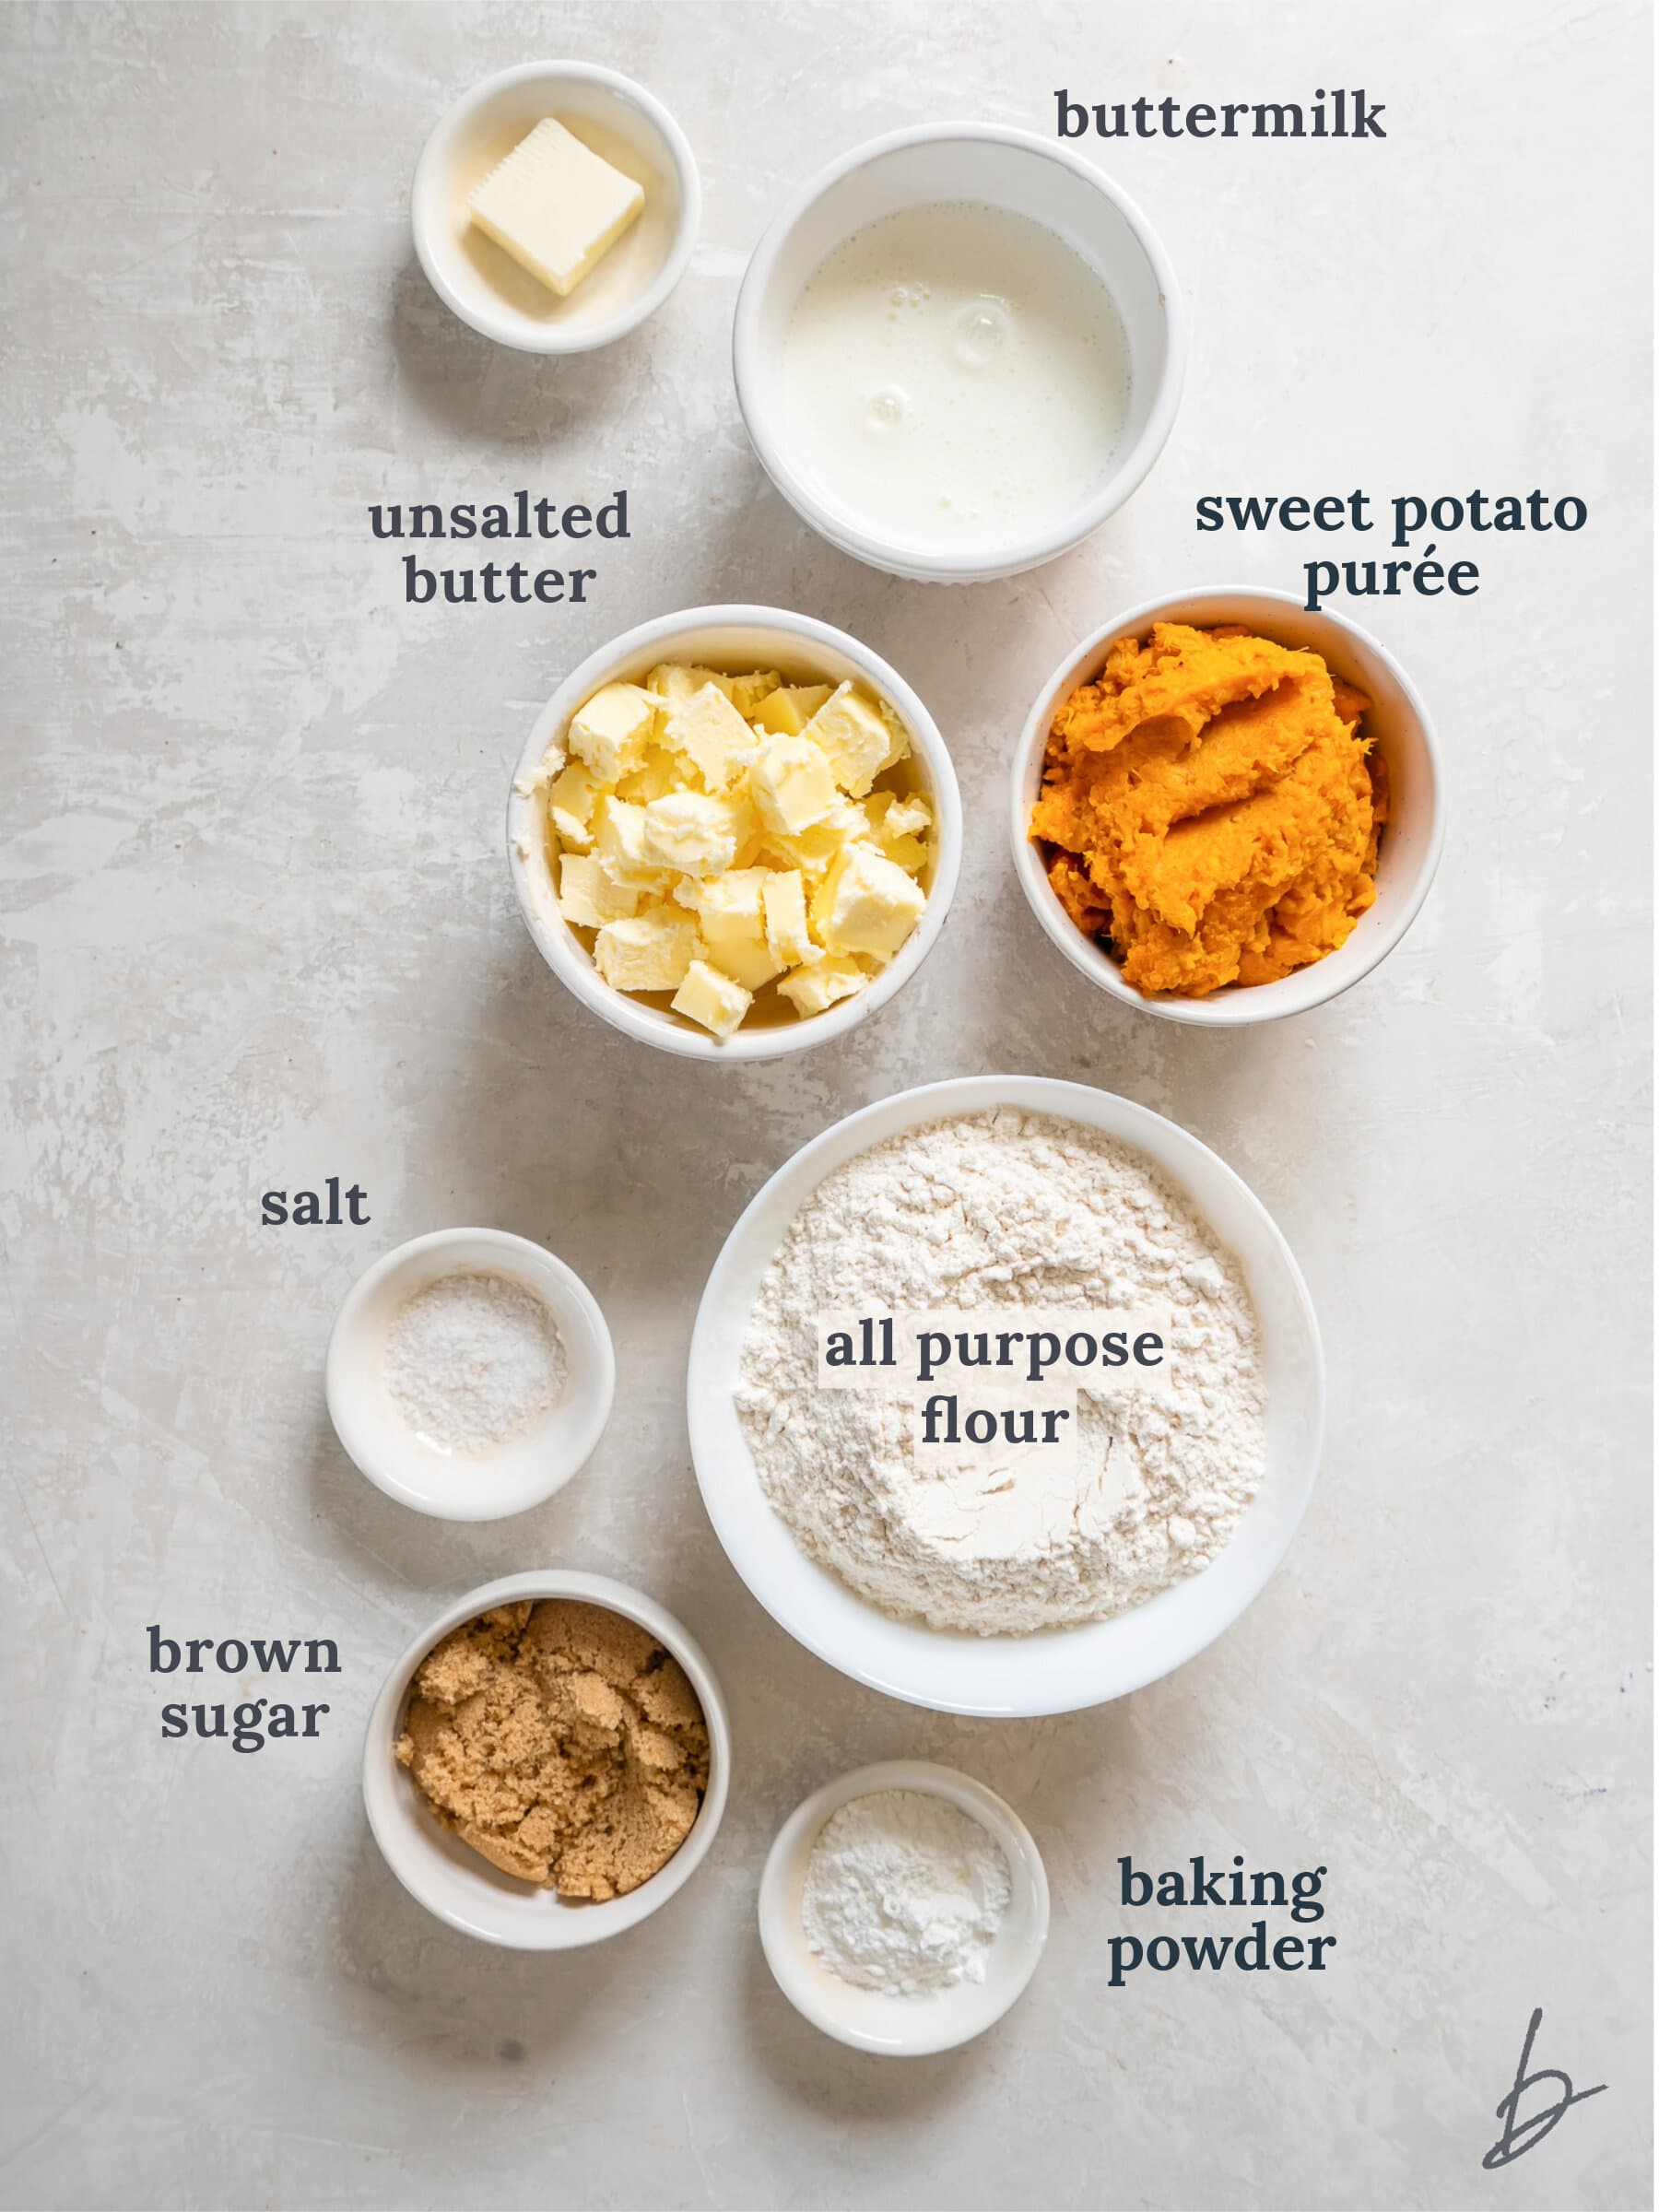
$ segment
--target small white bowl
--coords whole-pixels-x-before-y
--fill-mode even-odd
[[[1103,626],[1069,655],[1040,691],[1014,754],[1010,774],[1011,830],[1016,872],[1030,905],[1047,935],[1072,964],[1112,996],[1161,1018],[1199,1026],[1237,1026],[1293,1016],[1333,999],[1369,974],[1402,939],[1427,896],[1441,858],[1444,820],[1435,741],[1428,712],[1410,680],[1388,651],[1358,626],[1330,612],[1311,613],[1288,594],[1240,586],[1146,603]],[[1125,981],[1118,962],[1077,926],[1049,883],[1041,849],[1028,834],[1040,787],[1045,749],[1055,712],[1077,686],[1099,675],[1110,645],[1121,636],[1144,636],[1157,620],[1203,627],[1236,622],[1289,648],[1311,648],[1373,702],[1366,723],[1387,762],[1390,814],[1379,848],[1376,900],[1339,949],[1279,981],[1253,986],[1230,985],[1206,998],[1147,997]]]
[[[411,1896],[451,1926],[487,1942],[521,1950],[547,1951],[582,1947],[620,1934],[654,1913],[685,1885],[708,1853],[722,1818],[729,1788],[731,1737],[725,1702],[703,1653],[683,1626],[650,1597],[609,1579],[575,1571],[542,1570],[508,1576],[457,1599],[405,1651],[388,1675],[370,1717],[364,1749],[363,1793],[370,1826],[387,1865]],[[711,1737],[710,1780],[696,1821],[673,1858],[637,1889],[609,1901],[568,1900],[500,1872],[437,1820],[394,1755],[411,1682],[420,1661],[451,1631],[495,1606],[526,1599],[574,1599],[613,1611],[641,1625],[680,1664],[699,1699]]]
[[[462,321],[495,342],[524,351],[555,354],[583,352],[610,344],[636,327],[661,305],[684,274],[697,236],[701,192],[694,158],[681,129],[653,94],[614,71],[581,62],[547,62],[512,67],[474,87],[449,110],[430,135],[417,167],[410,202],[416,252],[435,291]],[[556,116],[601,156],[645,187],[646,201],[639,218],[568,297],[560,299],[469,222],[471,193],[536,124]]]
[[[328,1409],[342,1446],[362,1473],[386,1494],[423,1513],[453,1522],[504,1518],[539,1504],[564,1486],[589,1459],[609,1418],[615,1390],[615,1362],[610,1333],[595,1300],[572,1270],[541,1245],[507,1232],[486,1229],[455,1229],[430,1233],[402,1244],[366,1269],[347,1295],[334,1325],[325,1362]],[[497,1274],[518,1282],[544,1300],[561,1336],[566,1368],[563,1394],[540,1428],[486,1456],[444,1453],[412,1431],[392,1401],[385,1380],[383,1351],[387,1331],[403,1304],[441,1278],[455,1272]]]
[[[809,618],[759,605],[694,608],[643,623],[595,652],[565,680],[538,717],[521,759],[509,797],[507,829],[508,863],[525,924],[550,969],[581,1001],[624,1034],[677,1055],[729,1064],[773,1059],[841,1037],[891,999],[921,965],[939,935],[956,886],[962,847],[961,806],[954,767],[937,726],[917,695],[887,662],[848,634]],[[934,806],[934,846],[924,913],[895,959],[861,991],[818,1015],[756,1027],[745,1024],[724,1041],[677,1014],[616,989],[601,977],[582,939],[559,912],[542,815],[531,785],[550,744],[562,738],[572,713],[601,686],[613,681],[640,681],[658,663],[673,660],[710,665],[722,672],[776,668],[792,682],[858,680],[890,703],[909,730],[923,787]]]
[[[864,1767],[820,1789],[803,1803],[780,1831],[767,1858],[759,1895],[759,1931],[766,1959],[781,1990],[802,2016],[835,2041],[889,2057],[923,2055],[954,2048],[978,2036],[1002,2018],[1027,1988],[1042,1953],[1050,1921],[1050,1899],[1042,1860],[1028,1830],[1005,1801],[979,1782],[944,1766],[906,1759]],[[826,1821],[841,1806],[857,1798],[889,1791],[912,1791],[941,1797],[980,1822],[999,1844],[1009,1867],[1011,1900],[988,1953],[986,1978],[912,1998],[850,1984],[822,1966],[808,1947],[801,1913],[810,1852]]]
[[[1263,1204],[1218,1156],[1178,1125],[1131,1101],[1084,1085],[1031,1077],[991,1076],[935,1083],[886,1099],[839,1122],[803,1148],[769,1181],[735,1223],[708,1278],[694,1328],[687,1376],[688,1430],[696,1474],[713,1528],[740,1578],[777,1622],[830,1666],[884,1694],[936,1711],[986,1717],[1026,1717],[1081,1710],[1132,1692],[1174,1670],[1217,1639],[1263,1590],[1300,1526],[1317,1473],[1325,1405],[1323,1354],[1312,1303],[1294,1257]],[[765,1495],[735,1403],[746,1329],[767,1271],[795,1215],[828,1174],[884,1139],[931,1122],[1004,1107],[1070,1119],[1137,1149],[1184,1194],[1241,1268],[1260,1324],[1267,1402],[1265,1476],[1229,1544],[1209,1566],[1130,1610],[1084,1625],[1022,1636],[957,1633],[888,1616],[806,1554]]]
[[[1160,241],[1143,214],[1114,182],[1071,149],[1021,130],[971,123],[943,123],[892,133],[852,151],[808,181],[783,207],[755,249],[740,290],[734,324],[733,360],[738,402],[756,453],[778,490],[815,530],[854,559],[911,581],[957,582],[993,581],[1039,566],[1080,543],[1128,499],[1153,465],[1174,423],[1184,372],[1186,328],[1174,276]],[[946,201],[986,204],[1028,218],[1060,236],[1103,281],[1122,317],[1131,359],[1129,412],[1117,463],[1109,477],[1046,530],[995,548],[949,553],[883,536],[818,489],[794,461],[781,396],[781,363],[790,316],[801,292],[829,253],[857,231],[900,209]]]

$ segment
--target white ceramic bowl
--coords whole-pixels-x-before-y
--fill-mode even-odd
[[[1071,149],[1021,130],[971,123],[945,123],[896,132],[850,152],[799,188],[756,247],[740,291],[734,325],[734,371],[739,405],[759,458],[778,489],[809,524],[841,550],[875,567],[911,580],[963,582],[1011,576],[1046,562],[1083,540],[1131,496],[1161,452],[1175,418],[1184,371],[1186,331],[1179,294],[1164,249],[1145,217],[1118,185]],[[1100,277],[1114,299],[1127,336],[1132,373],[1128,418],[1113,471],[1043,532],[997,547],[950,554],[876,533],[795,462],[782,400],[781,361],[789,319],[800,293],[828,254],[857,230],[906,207],[951,201],[984,203],[1034,220],[1060,236]]]
[[[1003,2017],[1027,1988],[1041,1954],[1049,1928],[1050,1899],[1042,1861],[1028,1829],[1001,1797],[968,1775],[925,1761],[896,1760],[862,1768],[820,1789],[805,1801],[779,1832],[766,1861],[759,1895],[759,1929],[765,1956],[780,1988],[804,2018],[832,2038],[858,2049],[891,2056],[923,2055],[956,2047],[981,2034]],[[900,1996],[851,1984],[821,1966],[808,1947],[801,1917],[805,1883],[812,1848],[827,1819],[852,1800],[887,1791],[912,1791],[942,1797],[981,1823],[999,1844],[1009,1867],[1011,1900],[988,1953],[986,1978],[915,1997]]]
[[[411,196],[411,221],[416,252],[433,288],[456,315],[485,336],[512,348],[547,354],[576,353],[608,345],[632,330],[661,305],[683,276],[696,239],[700,214],[700,182],[686,135],[660,102],[641,87],[608,69],[577,62],[544,62],[512,67],[480,83],[457,100],[431,132],[417,168]],[[477,184],[538,123],[556,116],[603,157],[645,187],[646,200],[641,215],[584,280],[562,300],[468,221],[468,202]]]
[[[506,838],[510,868],[525,924],[547,964],[582,1002],[628,1036],[678,1055],[731,1064],[776,1058],[841,1036],[892,998],[917,970],[938,937],[956,886],[962,844],[961,807],[953,764],[938,728],[919,698],[885,660],[844,632],[806,617],[766,606],[744,605],[691,609],[641,624],[592,654],[561,685],[536,721],[520,761],[509,798]],[[539,806],[530,786],[550,743],[561,737],[573,712],[602,685],[618,680],[639,681],[656,665],[672,659],[711,665],[723,672],[778,668],[791,682],[859,680],[891,704],[910,730],[921,786],[933,802],[935,850],[930,870],[923,876],[928,901],[920,922],[894,960],[863,990],[814,1017],[756,1027],[746,1024],[724,1041],[684,1018],[612,987],[600,976],[582,938],[559,913]]]
[[[615,1361],[609,1331],[597,1303],[574,1272],[541,1245],[504,1231],[457,1228],[416,1238],[384,1255],[359,1277],[344,1300],[331,1335],[326,1361],[326,1398],[339,1441],[361,1472],[386,1494],[429,1516],[456,1521],[488,1521],[526,1511],[562,1488],[590,1457],[609,1418],[615,1389]],[[487,1456],[449,1455],[420,1438],[405,1422],[390,1397],[384,1376],[383,1347],[388,1328],[403,1304],[441,1277],[456,1271],[496,1274],[520,1282],[549,1307],[562,1340],[567,1372],[562,1394],[543,1426]]]
[[[730,1233],[703,1291],[691,1343],[688,1394],[690,1444],[702,1497],[721,1543],[752,1594],[785,1630],[830,1665],[882,1693],[934,1710],[989,1717],[1031,1716],[1084,1709],[1137,1689],[1191,1659],[1232,1623],[1265,1585],[1300,1524],[1317,1471],[1325,1405],[1323,1355],[1312,1303],[1292,1254],[1261,1202],[1217,1155],[1174,1124],[1126,1100],[1082,1085],[1030,1077],[991,1076],[942,1082],[906,1091],[847,1117],[804,1147],[760,1190]],[[804,1552],[765,1496],[734,1401],[746,1329],[767,1270],[794,1217],[827,1174],[877,1143],[924,1123],[1006,1107],[1071,1119],[1138,1149],[1183,1194],[1241,1265],[1260,1324],[1267,1397],[1265,1471],[1258,1492],[1222,1554],[1206,1569],[1129,1611],[1087,1625],[1022,1636],[973,1636],[888,1617]]]
[[[1427,896],[1439,863],[1445,829],[1435,742],[1427,709],[1406,675],[1381,644],[1347,619],[1327,612],[1310,613],[1290,594],[1251,588],[1229,588],[1147,603],[1102,627],[1067,657],[1041,690],[1019,740],[1010,770],[1011,830],[1016,870],[1029,903],[1050,938],[1077,968],[1112,996],[1165,1019],[1202,1026],[1237,1026],[1300,1013],[1338,996],[1375,968],[1403,937]],[[1143,636],[1160,619],[1199,626],[1236,622],[1290,648],[1311,648],[1373,701],[1367,722],[1388,766],[1390,814],[1379,849],[1376,900],[1338,950],[1275,983],[1228,987],[1206,998],[1147,997],[1125,982],[1118,963],[1074,924],[1047,879],[1041,850],[1027,834],[1054,713],[1076,686],[1099,675],[1111,642],[1125,635]]]
[[[676,1619],[646,1595],[608,1579],[575,1571],[542,1570],[509,1576],[459,1597],[405,1651],[387,1677],[370,1717],[364,1749],[363,1792],[370,1826],[387,1865],[412,1897],[450,1925],[489,1943],[522,1950],[547,1951],[581,1947],[620,1934],[653,1914],[683,1887],[708,1853],[720,1823],[728,1794],[731,1755],[730,1727],[724,1699],[701,1649]],[[711,1738],[710,1781],[697,1819],[681,1847],[653,1877],[625,1896],[604,1901],[567,1900],[500,1871],[443,1827],[423,1803],[408,1773],[393,1757],[411,1682],[420,1662],[446,1634],[488,1610],[516,1600],[577,1599],[621,1615],[643,1627],[682,1666],[700,1703]]]

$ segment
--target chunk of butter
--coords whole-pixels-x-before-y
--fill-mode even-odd
[[[674,1010],[696,1021],[724,1040],[737,1029],[752,1002],[752,994],[739,983],[702,959],[693,959],[671,1003]]]
[[[713,795],[680,791],[650,802],[643,810],[644,853],[650,864],[696,877],[716,876],[731,868],[747,828],[747,807]]]
[[[803,877],[798,869],[765,871],[762,890],[765,937],[771,952],[782,967],[791,968],[814,963],[823,956],[809,935]]]
[[[625,991],[677,990],[700,951],[699,931],[694,918],[666,904],[606,924],[598,930],[594,947],[594,964],[606,982]]]
[[[689,759],[711,792],[721,792],[754,754],[758,742],[751,727],[724,690],[711,681],[686,701],[669,709],[665,735],[668,745]]]
[[[590,768],[600,784],[614,784],[643,765],[654,726],[655,702],[643,689],[628,683],[612,683],[602,688],[580,708],[568,727],[569,748]]]
[[[814,966],[801,968],[785,976],[778,984],[779,993],[788,997],[802,1018],[824,1012],[830,1005],[863,989],[869,979],[865,971],[852,958],[837,957],[823,959]]]
[[[900,756],[894,752],[894,732],[877,708],[860,697],[850,682],[843,682],[809,721],[805,735],[820,746],[829,759],[836,784],[855,798],[868,793],[876,776]]]
[[[684,883],[674,893],[677,902],[689,906],[698,917],[711,960],[752,994],[794,962],[783,959],[770,943],[762,900],[772,876],[764,868],[733,869],[702,881]]]
[[[567,297],[640,215],[645,197],[642,186],[593,151],[555,118],[540,123],[474,191],[470,203],[471,220],[558,296]]]
[[[884,959],[891,959],[908,937],[925,907],[925,893],[902,869],[863,841],[849,843],[815,897],[811,918],[818,937],[830,953],[862,953]]]
[[[563,919],[575,925],[597,929],[612,922],[635,915],[641,895],[637,890],[617,885],[605,873],[595,858],[568,853],[561,856],[559,887],[559,906]]]
[[[761,749],[750,770],[750,785],[757,810],[768,830],[793,836],[822,820],[835,806],[837,795],[830,763],[824,751],[806,736],[773,736]]]

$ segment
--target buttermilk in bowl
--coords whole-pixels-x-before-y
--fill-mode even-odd
[[[1049,529],[1106,479],[1120,453],[1130,414],[1129,349],[1122,318],[1106,284],[1059,235],[1026,216],[988,205],[944,203],[903,208],[861,229],[827,256],[804,287],[789,321],[782,350],[782,400],[794,449],[819,494],[857,526],[924,553],[968,553],[1003,548]]]
[[[787,683],[775,669],[735,673],[665,662],[638,682],[607,682],[581,705],[541,764],[533,788],[542,805],[560,914],[588,947],[599,976],[614,988],[663,1006],[723,1040],[745,1023],[807,1018],[864,990],[902,949],[924,912],[935,846],[933,806],[914,776],[910,735],[898,712],[861,682]]]

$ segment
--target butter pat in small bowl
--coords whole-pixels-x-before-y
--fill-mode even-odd
[[[416,251],[433,288],[463,321],[497,343],[534,353],[575,353],[608,345],[635,328],[663,302],[685,271],[700,224],[700,187],[690,147],[668,112],[645,89],[611,70],[578,63],[533,63],[501,73],[467,92],[437,124],[419,159],[412,192],[411,218]]]

